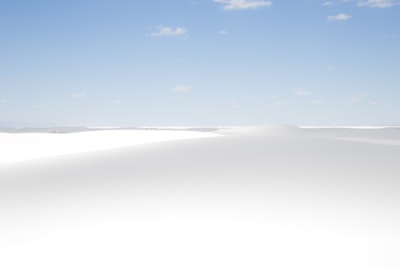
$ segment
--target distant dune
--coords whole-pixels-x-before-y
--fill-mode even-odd
[[[10,267],[19,266],[63,267],[112,266],[203,266],[356,267],[400,267],[400,129],[395,127],[375,129],[321,128],[300,128],[292,126],[261,126],[257,127],[140,130],[135,129],[88,131],[61,134],[53,133],[0,133],[0,266]]]

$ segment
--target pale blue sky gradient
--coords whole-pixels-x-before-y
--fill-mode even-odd
[[[62,125],[110,126],[244,125],[265,124],[328,125],[400,125],[400,1],[380,0],[321,1],[317,0],[285,0],[263,1],[237,0],[173,0],[169,1],[153,0],[140,1],[124,0],[16,0],[10,1],[0,0],[0,121],[46,122]]]

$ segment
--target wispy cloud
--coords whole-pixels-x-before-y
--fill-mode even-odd
[[[192,87],[190,85],[184,84],[178,84],[180,85],[176,85],[171,88],[171,90],[173,93],[184,94],[189,92],[192,91]]]
[[[308,101],[309,104],[313,105],[317,105],[322,103],[322,101],[321,100],[317,100],[316,99]]]
[[[288,101],[283,100],[279,100],[274,103],[274,104],[280,106],[289,104],[286,102]]]
[[[384,104],[382,103],[383,102],[373,101],[369,103],[370,105],[375,106],[380,106]]]
[[[0,99],[0,104],[4,104],[8,102],[7,99],[1,98]]]
[[[360,104],[366,96],[366,94],[362,93],[357,93],[350,95],[344,98],[344,99],[341,103],[341,104],[345,104],[350,105]]]
[[[333,5],[333,1],[327,1],[323,3],[323,6],[332,6]]]
[[[240,108],[240,103],[236,100],[228,100],[224,102],[224,104],[233,109],[237,109]]]
[[[78,92],[74,93],[70,96],[73,98],[75,98],[80,99],[85,98],[87,97],[87,93],[85,92]]]
[[[218,32],[219,35],[223,35],[224,36],[228,35],[228,31],[224,30],[222,30]]]
[[[225,10],[229,10],[248,9],[255,9],[263,7],[267,7],[272,5],[272,1],[252,0],[213,0],[214,2],[219,3],[224,5],[223,9]]]
[[[347,15],[347,14],[342,13],[340,14],[339,14],[335,16],[328,16],[327,20],[330,21],[344,21],[349,19],[353,17],[351,15]]]
[[[359,1],[357,5],[362,7],[365,6],[373,8],[388,8],[393,7],[400,4],[400,1],[396,0],[367,0],[365,1]]]
[[[175,27],[177,28],[162,26],[158,26],[156,31],[152,32],[151,35],[151,36],[156,37],[161,37],[178,36],[182,36],[186,35],[188,31],[185,28],[181,27]]]
[[[93,107],[90,108],[86,110],[88,111],[86,112],[91,113],[97,113],[101,112],[101,109]]]
[[[308,96],[312,95],[312,93],[303,89],[304,88],[295,88],[293,89],[292,90],[293,94],[297,96]]]
[[[395,33],[385,33],[381,35],[381,39],[386,40],[394,40],[398,38],[399,36]]]

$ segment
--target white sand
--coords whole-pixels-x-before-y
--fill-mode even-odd
[[[122,147],[111,149],[72,154],[6,163],[0,167],[0,266],[219,266],[236,266],[379,267],[400,267],[400,145],[400,132],[397,128],[379,129],[300,129],[293,127],[253,127],[222,130],[217,132],[224,137],[174,140]],[[101,146],[100,132],[84,133]],[[179,131],[168,131],[164,134],[176,135]],[[106,131],[110,135],[118,135],[117,131]],[[24,137],[13,135],[7,140]],[[71,137],[58,135],[65,140]],[[196,136],[206,134],[194,132]]]
[[[6,133],[0,133],[0,164],[36,159],[54,156],[73,154],[92,151],[97,151],[129,146],[163,141],[185,139],[212,137],[216,137],[218,135],[207,133],[188,131],[154,130],[101,130],[97,131],[92,131],[72,133],[20,133],[16,134]]]

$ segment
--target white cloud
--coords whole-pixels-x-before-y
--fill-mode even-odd
[[[299,96],[310,96],[312,93],[303,89],[304,88],[294,88],[292,91],[294,95]]]
[[[222,30],[218,32],[218,34],[226,36],[224,35],[228,35],[228,32],[226,30]]]
[[[175,28],[162,26],[158,26],[157,31],[156,31],[150,34],[154,37],[158,37],[165,36],[163,37],[176,36],[182,36],[187,34],[187,29],[180,27]]]
[[[328,16],[327,20],[330,21],[342,21],[347,20],[351,18],[352,18],[352,16],[342,13],[340,14],[339,14],[335,16]]]
[[[327,1],[323,3],[323,6],[332,6],[333,4],[333,2],[331,1]]]
[[[373,8],[389,8],[400,4],[400,2],[395,0],[367,0],[365,1],[359,1],[357,5],[362,7],[363,6],[367,6]]]
[[[267,7],[272,5],[272,1],[252,0],[214,0],[214,2],[219,3],[224,5],[223,9],[227,10],[246,9],[255,9],[263,7]]]
[[[171,88],[171,90],[172,92],[182,94],[187,93],[191,91],[192,91],[192,87],[190,85],[184,84],[178,84],[180,85],[176,85]]]

